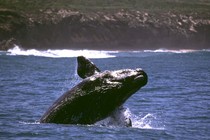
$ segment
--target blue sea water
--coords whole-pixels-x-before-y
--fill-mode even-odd
[[[210,53],[208,50],[194,51],[169,51],[165,50],[147,51],[125,52],[115,51],[111,52],[101,51],[91,51],[85,50],[81,51],[55,50],[41,51],[33,50],[23,51],[17,47],[7,52],[0,52],[0,139],[68,139],[149,139],[201,139],[205,140],[210,139]],[[126,101],[127,115],[132,118],[133,127],[105,126],[101,126],[96,124],[88,125],[40,124],[38,121],[43,114],[54,101],[66,91],[81,81],[76,72],[77,63],[75,57],[79,55],[85,55],[91,59],[101,70],[114,70],[128,68],[134,69],[139,67],[143,69],[147,72],[149,79],[148,84],[137,92]]]

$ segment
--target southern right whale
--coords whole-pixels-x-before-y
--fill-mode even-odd
[[[112,71],[106,71],[102,72],[93,64],[88,64],[85,68],[87,72],[84,72],[83,65],[80,65],[81,70],[82,71],[78,70],[78,75],[84,79],[77,85],[58,98],[54,103],[46,112],[41,118],[40,121],[42,123],[51,123],[72,124],[92,124],[105,118],[112,114],[115,110],[121,106],[127,99],[142,87],[147,84],[147,75],[142,69],[138,68],[134,70],[132,69],[127,69]],[[78,63],[81,63],[81,60],[87,59],[83,57],[78,57]],[[79,69],[79,64],[77,68]]]

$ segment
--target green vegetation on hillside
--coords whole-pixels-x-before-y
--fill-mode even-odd
[[[97,11],[122,9],[137,10],[141,10],[153,12],[164,12],[168,11],[179,12],[190,12],[203,13],[210,12],[210,0],[43,0],[0,0],[0,8],[6,8],[31,13],[36,12],[41,9],[44,10],[49,9],[47,8],[54,9],[72,9],[84,11],[93,11],[97,10]]]

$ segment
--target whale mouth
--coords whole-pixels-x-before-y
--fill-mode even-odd
[[[134,79],[134,83],[139,84],[141,84],[141,86],[145,86],[146,85],[148,81],[148,77],[146,73],[142,70],[140,69],[135,70],[139,73],[138,74]]]
[[[144,80],[144,76],[142,75],[140,75],[136,77],[135,76],[134,80]]]

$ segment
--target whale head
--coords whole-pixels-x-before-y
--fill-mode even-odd
[[[142,69],[139,68],[135,69],[127,69],[112,71],[105,71],[101,73],[94,75],[86,79],[92,81],[94,81],[93,82],[96,87],[96,88],[91,87],[100,91],[102,92],[100,93],[105,93],[109,94],[107,96],[112,96],[112,98],[110,97],[108,98],[113,100],[114,101],[118,100],[116,101],[120,104],[123,104],[127,99],[142,87],[146,85],[148,80],[148,76],[147,75]]]
[[[76,123],[83,124],[91,124],[103,119],[107,117],[112,114],[114,110],[123,105],[126,100],[135,93],[142,87],[146,85],[148,80],[147,75],[143,70],[138,68],[139,69],[127,69],[111,71],[106,71],[98,73],[86,78],[63,97],[66,97],[72,100],[71,103],[76,108],[76,110],[69,106],[72,110],[68,112],[72,112],[77,119],[69,117],[70,120],[66,121],[76,124]],[[63,98],[61,101],[65,100],[67,102],[71,102]]]
[[[115,83],[119,83],[123,85],[124,86],[136,88],[139,88],[145,86],[147,83],[148,79],[147,75],[142,69],[138,68],[134,70],[132,69],[126,69],[114,71],[109,71],[106,73],[105,71],[105,76],[104,76],[106,79],[106,75],[108,79],[106,80],[113,84]]]

